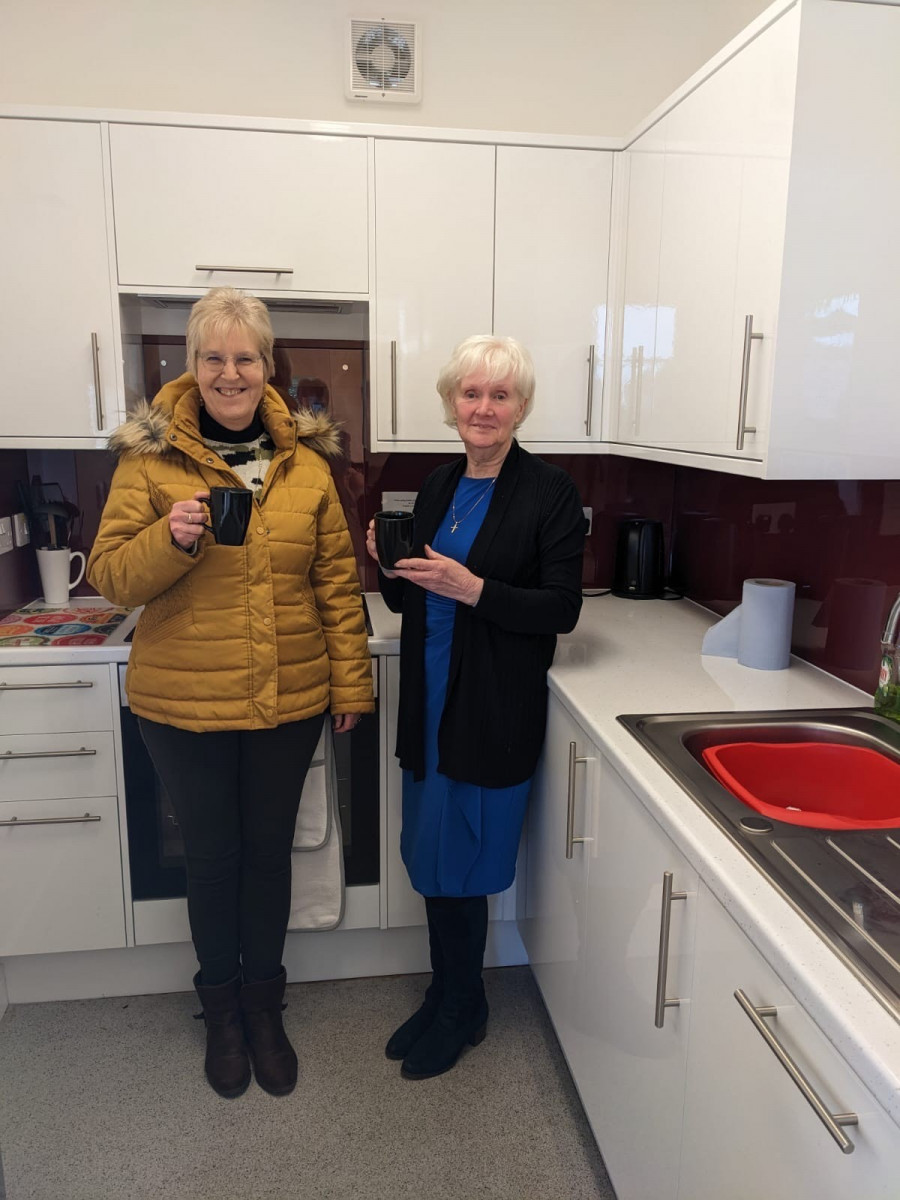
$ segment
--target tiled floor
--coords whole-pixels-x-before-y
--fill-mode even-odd
[[[513,968],[486,972],[491,1018],[487,1039],[446,1075],[429,1081],[407,1082],[383,1055],[385,1036],[419,1003],[424,977],[391,977],[289,986],[285,1021],[301,1059],[300,1084],[289,1098],[273,1099],[255,1085],[239,1100],[223,1101],[206,1086],[202,1072],[203,1023],[190,1019],[198,1006],[192,993],[13,1006],[0,1023],[0,1139],[8,1200],[330,1200],[614,1200],[614,1196],[529,969]]]

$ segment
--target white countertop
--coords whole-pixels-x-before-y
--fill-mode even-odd
[[[743,667],[733,660],[700,655],[702,636],[717,617],[688,601],[638,601],[609,597],[586,598],[577,630],[561,639],[549,678],[550,688],[572,709],[587,733],[624,776],[666,832],[799,1001],[896,1122],[900,1125],[900,1023],[884,1008],[809,925],[615,717],[621,714],[636,714],[871,706],[873,697],[794,657],[788,670],[769,672]]]

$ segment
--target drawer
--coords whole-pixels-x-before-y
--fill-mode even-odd
[[[0,727],[4,734],[110,730],[115,726],[108,666],[100,664],[81,666],[51,666],[0,667]]]
[[[0,958],[8,956],[121,947],[125,945],[124,899],[117,804],[115,795],[100,798],[8,803],[0,803]],[[16,825],[4,824],[16,816]]]
[[[0,735],[0,802],[86,797],[116,794],[116,781],[114,739],[112,733],[81,732],[77,733]]]

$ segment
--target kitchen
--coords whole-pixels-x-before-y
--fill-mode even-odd
[[[618,1196],[895,1195],[900,1087],[898,1021],[616,721],[620,714],[871,706],[885,615],[900,585],[898,431],[890,419],[896,363],[888,325],[898,252],[887,239],[899,184],[884,145],[896,107],[896,7],[829,0],[801,4],[647,5],[653,36],[614,5],[571,4],[574,38],[556,43],[559,6],[528,6],[535,22],[509,22],[510,6],[409,5],[425,49],[420,103],[376,106],[344,99],[339,56],[351,7],[326,19],[308,4],[283,38],[276,5],[240,57],[253,60],[253,101],[207,70],[192,38],[161,40],[160,6],[144,23],[95,2],[96,29],[36,35],[42,5],[8,7],[22,62],[0,91],[8,172],[2,210],[19,232],[5,274],[6,385],[0,398],[0,517],[21,512],[16,480],[54,482],[82,515],[71,544],[89,550],[112,470],[104,440],[178,347],[185,302],[213,283],[234,282],[271,300],[280,336],[337,354],[330,381],[354,374],[346,416],[350,453],[341,492],[357,544],[385,493],[413,493],[430,468],[458,450],[433,398],[435,372],[453,343],[478,328],[515,332],[536,354],[539,396],[522,443],[569,471],[590,514],[581,625],[561,642],[551,677],[551,733],[543,772],[562,770],[562,810],[534,802],[516,890],[494,899],[488,966],[531,967]],[[600,785],[622,790],[623,837],[650,839],[640,865],[675,854],[675,887],[696,900],[673,906],[668,995],[686,998],[703,982],[702,939],[740,933],[754,970],[804,1013],[810,1032],[788,1030],[833,1111],[857,1112],[854,1153],[841,1155],[803,1100],[782,1097],[778,1062],[716,1070],[717,1042],[702,1037],[703,992],[652,1023],[658,947],[645,926],[659,921],[659,879],[634,878],[637,908],[616,933],[591,916],[607,903],[600,843],[561,858],[568,744],[591,763],[576,775],[578,819],[601,821]],[[183,992],[192,969],[182,900],[135,900],[128,853],[108,844],[97,860],[120,872],[117,930],[85,923],[61,898],[86,880],[36,858],[1,883],[5,911],[37,908],[29,883],[43,882],[29,944],[1,950],[8,1023],[20,1005]],[[377,880],[349,886],[340,930],[291,934],[287,963],[292,983],[406,975],[426,969],[424,926],[396,850],[399,797],[391,712],[397,684],[397,623],[379,602],[371,566],[362,559],[378,678],[379,858]],[[239,161],[248,179],[273,171],[289,181],[290,205],[269,225],[316,229],[316,248],[291,283],[196,264],[294,264],[289,240],[201,250],[203,206],[190,206],[212,164]],[[81,794],[112,802],[97,830],[128,830],[118,672],[128,653],[124,627],[98,650],[79,646],[17,646],[0,651],[9,679],[94,681],[101,713],[79,726],[108,740],[107,782]],[[757,575],[793,579],[797,586],[790,671],[760,672],[699,652],[706,627],[741,601],[741,581]],[[590,596],[610,587],[618,522],[638,515],[663,523],[679,602]],[[0,556],[0,607],[7,614],[42,595],[32,546]],[[543,1181],[487,1184],[476,1172],[434,1194],[604,1194],[583,1145],[580,1159],[595,1192]],[[250,38],[235,8],[208,30],[199,4],[189,29],[214,59]],[[764,1096],[777,1116],[758,1132],[771,1157],[725,1111],[737,1077],[749,1079],[741,1122]],[[595,1001],[618,977],[639,1027],[600,1021]],[[2,735],[56,736],[39,705],[23,702]],[[476,20],[484,47],[510,46],[474,70],[463,57]],[[521,62],[558,65],[561,77],[537,91]],[[169,57],[165,81],[132,46],[139,37]],[[621,48],[607,62],[608,79],[588,59],[606,41]],[[310,87],[299,101],[290,88],[308,57]],[[413,1158],[392,1194],[415,1194]],[[271,92],[259,91],[260,62],[274,64]],[[28,1180],[21,1195],[67,1196]],[[0,1131],[3,1160],[25,1161]],[[323,375],[319,365],[292,369],[289,379]],[[68,195],[72,225],[48,195]],[[69,44],[89,46],[92,73]],[[542,56],[552,28],[556,58]],[[9,1200],[19,1181],[6,1167]],[[34,44],[49,61],[36,71]]]

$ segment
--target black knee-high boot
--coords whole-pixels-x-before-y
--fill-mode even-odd
[[[434,905],[434,922],[444,961],[444,990],[433,1022],[408,1052],[403,1062],[402,1073],[407,1079],[422,1079],[441,1074],[452,1068],[466,1044],[478,1045],[485,1037],[488,1012],[482,978],[482,971],[487,928],[487,897],[439,898]]]
[[[425,897],[425,905],[428,928],[432,976],[422,1004],[416,1012],[393,1033],[385,1048],[386,1057],[393,1060],[403,1060],[418,1040],[424,1034],[435,1018],[443,992],[443,954],[435,925],[434,912],[435,898]]]

